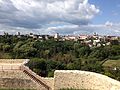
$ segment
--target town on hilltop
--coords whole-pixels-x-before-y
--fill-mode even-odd
[[[41,35],[32,33],[26,34],[24,35],[19,32],[18,31],[16,35],[12,35],[5,32],[3,33],[5,34],[0,36],[7,36],[5,35],[10,36],[17,36],[19,38],[25,37],[32,38],[36,40],[41,40],[41,41],[45,40],[49,40],[62,41],[78,41],[84,45],[88,45],[90,47],[96,47],[105,46],[113,44],[120,44],[120,36],[114,36],[104,35],[100,35],[96,33],[93,33],[93,35],[82,35],[84,34],[76,35],[61,35],[58,33],[57,33],[54,35]]]

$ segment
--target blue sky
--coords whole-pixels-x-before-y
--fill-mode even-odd
[[[96,24],[101,24],[107,22],[105,21],[109,21],[115,23],[119,23],[120,21],[120,16],[119,18],[120,14],[120,0],[89,0],[90,3],[94,4],[100,9],[100,13],[97,15],[99,16],[97,16],[93,19],[93,23]]]
[[[23,34],[33,33],[38,34],[53,34],[58,33],[67,35],[70,34],[92,34],[95,32],[101,35],[115,35],[120,36],[120,0],[0,0],[0,34],[2,34],[5,32],[7,32],[11,34],[16,34],[16,32],[20,32]]]

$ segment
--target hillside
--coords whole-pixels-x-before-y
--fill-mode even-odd
[[[17,59],[21,58],[21,59],[25,58],[26,59],[30,59],[30,61],[27,65],[28,67],[39,75],[45,77],[53,77],[55,69],[56,70],[79,70],[90,71],[104,74],[109,76],[118,80],[120,80],[120,75],[116,72],[113,73],[113,71],[108,69],[109,68],[104,68],[104,66],[100,63],[103,63],[106,59],[108,60],[112,59],[119,60],[120,58],[120,46],[118,43],[114,43],[110,45],[97,47],[89,47],[89,45],[82,43],[84,41],[69,41],[71,40],[61,41],[55,40],[52,38],[46,40],[46,39],[32,38],[28,36],[22,35],[19,37],[16,35],[1,35],[0,38],[0,58],[2,59],[7,58],[12,58]]]

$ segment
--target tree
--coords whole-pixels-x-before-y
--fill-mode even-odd
[[[9,52],[11,47],[9,46],[11,45],[5,44],[1,47],[3,48],[3,52]]]
[[[90,47],[86,46],[83,47],[82,46],[79,50],[78,48],[79,56],[80,57],[84,57],[85,55],[85,57],[89,56],[90,52],[91,52]]]
[[[46,76],[47,75],[46,71],[47,67],[46,60],[44,59],[34,58],[30,60],[28,64],[27,64],[30,68],[31,69],[38,74],[42,76]]]

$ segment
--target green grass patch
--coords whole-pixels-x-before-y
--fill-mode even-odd
[[[120,67],[120,59],[118,60],[108,60],[105,62],[104,62],[103,66],[106,67]]]

